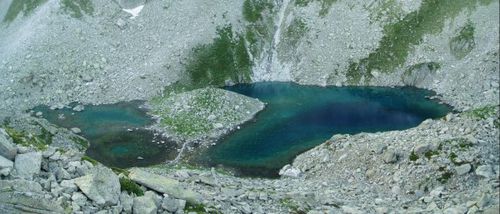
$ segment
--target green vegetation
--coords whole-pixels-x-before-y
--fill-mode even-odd
[[[412,151],[409,157],[410,161],[414,161],[418,160],[419,156],[413,151]]]
[[[267,9],[272,9],[273,5],[270,1],[266,0],[245,0],[243,4],[243,17],[248,21],[253,23],[258,21],[262,19],[262,12]]]
[[[125,191],[129,193],[130,194],[134,194],[137,196],[143,196],[144,194],[143,190],[141,189],[139,185],[138,185],[133,181],[127,178],[123,177],[122,176],[119,180],[122,192],[123,191]]]
[[[308,29],[307,25],[302,18],[297,17],[296,19],[295,17],[286,30],[284,39],[288,44],[292,46],[296,46],[296,45],[301,38],[306,34],[309,29]]]
[[[437,70],[441,68],[441,66],[439,63],[433,62],[424,62],[426,63],[421,63],[410,66],[404,73],[404,76],[410,76],[417,72],[425,70],[431,72],[431,73],[435,73]]]
[[[44,150],[52,143],[52,139],[53,135],[51,134],[46,130],[42,128],[41,134],[37,135],[35,135],[31,133],[27,133],[23,131],[19,131],[15,129],[8,127],[4,128],[8,135],[12,138],[14,143],[16,144],[34,148],[38,150]]]
[[[131,173],[128,170],[116,167],[110,167],[115,174],[120,175],[118,174],[123,174],[123,175],[127,176]]]
[[[206,213],[207,213],[206,209],[205,209],[204,205],[200,204],[195,204],[187,203],[184,209],[184,212],[187,213],[194,212],[199,214]]]
[[[81,161],[87,161],[91,163],[91,164],[95,166],[96,164],[97,166],[99,162],[96,160],[88,156],[84,155],[83,157],[82,155]]]
[[[283,198],[285,199],[280,199],[280,202],[282,206],[288,208],[290,213],[295,214],[303,214],[307,213],[307,211],[301,210],[299,205],[293,200],[290,198]]]
[[[363,79],[367,83],[371,80],[372,76],[371,72],[375,70],[388,73],[393,71],[398,67],[404,64],[413,46],[420,44],[424,36],[428,34],[436,34],[442,31],[445,21],[457,16],[462,11],[467,9],[470,10],[474,9],[478,3],[483,4],[489,4],[493,0],[423,0],[419,10],[408,14],[401,20],[395,23],[389,24],[384,27],[384,35],[379,44],[378,48],[366,58],[362,59],[358,62],[352,62],[348,68],[346,76],[351,84],[357,84]]]
[[[3,22],[11,22],[22,12],[24,17],[28,15],[32,12],[39,6],[45,3],[48,0],[13,0],[7,11],[7,12],[4,18],[3,17]]]
[[[94,11],[94,7],[92,1],[90,0],[62,0],[61,3],[62,6],[65,11],[70,14],[71,17],[75,18],[79,18],[83,17],[84,14],[91,15],[92,15]]]
[[[472,22],[469,21],[464,27],[463,26],[458,34],[458,35],[452,38],[451,39],[449,43],[450,48],[451,52],[455,58],[460,59],[462,59],[471,52],[474,47],[475,47],[474,34],[475,29]]]
[[[423,155],[429,160],[433,157],[431,156],[439,155],[439,152],[437,151],[430,150],[428,151]]]
[[[444,172],[439,178],[436,179],[441,183],[444,184],[448,182],[448,180],[452,177],[453,173],[448,171]]]
[[[190,84],[194,85],[197,88],[209,85],[220,86],[224,85],[227,81],[231,81],[235,83],[246,82],[250,80],[251,68],[251,62],[244,41],[243,36],[237,34],[233,34],[231,26],[226,26],[217,30],[218,37],[210,44],[206,44],[200,45],[194,48],[192,53],[191,60],[186,67],[187,71],[190,76]]]
[[[319,1],[321,4],[321,8],[319,12],[319,16],[323,17],[327,15],[329,11],[332,6],[337,0],[296,0],[295,3],[296,6],[306,7],[308,4],[314,1]]]
[[[465,115],[473,118],[483,120],[487,118],[495,116],[498,112],[498,110],[499,106],[491,105],[490,106],[486,106],[479,108],[474,109],[464,112]]]
[[[85,149],[89,147],[89,142],[85,139],[81,137],[77,136],[73,137],[70,138],[70,139],[77,144],[81,146],[82,149]]]

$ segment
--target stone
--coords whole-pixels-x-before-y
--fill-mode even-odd
[[[137,197],[133,199],[133,213],[136,214],[153,214],[157,213],[157,207],[155,202],[154,199],[149,196],[144,195],[144,196]]]
[[[126,26],[127,24],[127,22],[120,18],[116,21],[116,24],[119,28],[123,30]]]
[[[68,193],[72,193],[76,191],[78,190],[76,189],[78,189],[73,180],[65,180],[61,181],[60,185],[63,189],[64,192]]]
[[[201,203],[201,195],[190,190],[182,187],[180,183],[176,180],[165,177],[147,172],[143,170],[136,168],[128,170],[130,171],[129,178],[134,181],[146,187],[161,193],[165,193],[173,197],[186,200],[187,201],[194,204],[198,204]]]
[[[10,160],[14,160],[15,157],[17,153],[17,149],[15,145],[10,137],[4,129],[0,128],[0,156],[2,156]]]
[[[2,156],[0,156],[0,176],[8,176],[13,168],[14,164],[11,160],[7,159]]]
[[[471,168],[471,165],[469,164],[465,164],[455,167],[455,172],[456,170],[457,175],[464,175],[470,172]]]
[[[100,166],[93,168],[90,174],[74,179],[75,183],[84,194],[90,199],[94,201],[98,204],[105,205],[116,205],[120,194],[120,185],[118,176],[114,174],[114,173],[111,169]]]
[[[398,161],[398,157],[397,153],[391,150],[389,150],[385,152],[383,156],[383,161],[386,163],[396,163]]]
[[[125,192],[122,192],[120,195],[120,201],[124,212],[126,213],[130,213],[132,212],[133,202],[133,198]]]
[[[71,132],[73,132],[75,134],[80,134],[81,133],[81,129],[77,128],[78,127],[73,127],[72,129],[71,127]]]
[[[41,213],[45,214],[54,213],[66,213],[62,207],[59,204],[45,198],[41,195],[37,194],[33,195],[15,192],[0,192],[0,209],[2,213]]]
[[[448,208],[443,211],[443,214],[462,214],[467,213],[467,207],[463,206],[458,206],[456,207],[452,207]]]
[[[420,156],[425,154],[427,152],[431,150],[431,145],[427,144],[419,144],[415,146],[414,151],[416,154]]]
[[[41,153],[37,152],[29,152],[31,153],[20,154],[16,156],[14,165],[17,175],[17,176],[28,179],[32,179],[35,174],[39,174],[40,172],[41,167],[42,157]]]
[[[492,166],[490,165],[484,165],[477,167],[477,169],[475,170],[475,174],[482,177],[487,178],[491,178],[495,177],[495,173]]]
[[[78,112],[80,112],[84,110],[84,106],[82,105],[78,105],[76,106],[71,110]]]
[[[179,205],[178,199],[170,198],[168,197],[164,197],[162,201],[161,206],[163,209],[168,211],[172,213],[175,213],[177,210],[181,210],[179,208],[180,203]]]
[[[41,193],[43,190],[42,186],[39,183],[32,181],[21,179],[15,179],[13,180],[0,180],[0,192],[7,190],[8,191],[13,191],[27,193]]]
[[[362,212],[356,208],[355,207],[347,206],[341,206],[341,211],[342,209],[343,213],[354,214],[361,214],[364,212]]]
[[[281,176],[288,177],[296,178],[300,176],[301,174],[301,170],[293,167],[289,164],[287,164],[279,171],[279,175]]]

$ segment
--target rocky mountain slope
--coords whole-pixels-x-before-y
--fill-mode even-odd
[[[3,0],[0,4],[0,120],[5,120],[0,136],[0,209],[7,212],[70,213],[144,213],[197,211],[231,213],[387,213],[419,212],[432,213],[498,213],[499,185],[499,7],[499,0],[388,0],[384,1],[344,0],[133,0],[91,1],[45,0],[41,1]],[[282,169],[282,178],[277,180],[240,178],[213,170],[168,166],[113,171],[82,155],[87,142],[67,130],[58,128],[43,120],[27,116],[24,111],[41,104],[60,106],[74,101],[96,104],[138,99],[168,101],[178,88],[186,90],[245,82],[270,80],[292,81],[304,84],[327,85],[370,85],[383,86],[408,85],[435,90],[441,100],[453,106],[457,111],[440,120],[427,121],[415,128],[403,131],[335,136],[323,144],[297,157],[295,161]]]

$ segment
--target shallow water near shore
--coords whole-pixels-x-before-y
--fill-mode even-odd
[[[33,109],[36,112],[42,112],[44,118],[57,125],[62,127],[69,128],[78,127],[83,132],[80,134],[90,141],[90,145],[85,154],[110,167],[119,167],[123,168],[135,166],[147,166],[162,163],[168,160],[174,159],[177,153],[177,144],[170,142],[151,130],[144,129],[145,126],[151,125],[154,121],[141,106],[144,103],[140,101],[132,101],[130,102],[122,102],[114,104],[96,105],[87,105],[84,110],[80,112],[74,111],[70,108],[65,108],[56,110],[52,110],[46,106],[40,106]],[[70,105],[72,108],[78,104],[75,103]]]
[[[448,106],[427,98],[435,94],[432,91],[407,87],[329,87],[303,86],[291,83],[273,82],[263,82],[265,83],[244,84],[227,87],[225,89],[259,99],[267,104],[265,109],[252,121],[242,126],[241,129],[227,136],[196,158],[195,162],[208,166],[220,166],[231,169],[241,176],[276,177],[280,168],[292,161],[295,156],[326,141],[334,134],[353,134],[363,132],[374,132],[394,130],[402,130],[417,126],[425,119],[443,117],[452,109]]]

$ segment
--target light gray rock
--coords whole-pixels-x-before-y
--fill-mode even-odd
[[[455,171],[457,172],[457,175],[464,175],[470,172],[471,168],[471,165],[469,164],[465,164],[455,167]]]
[[[78,105],[76,106],[71,110],[75,111],[80,112],[84,110],[84,106],[82,105]]]
[[[0,176],[8,176],[13,168],[14,164],[11,160],[7,159],[2,156],[0,156]]]
[[[74,192],[71,197],[71,200],[76,203],[76,204],[80,206],[84,206],[87,200],[87,197],[83,194],[79,192]]]
[[[15,156],[16,156],[17,152],[16,146],[13,144],[12,140],[5,130],[1,128],[0,129],[0,156],[2,156],[10,160],[14,160]]]
[[[40,173],[42,157],[42,154],[38,152],[29,152],[31,153],[20,154],[16,156],[14,165],[17,175],[17,176],[28,179],[32,179],[34,175]]]
[[[81,133],[81,129],[77,128],[78,127],[74,127],[70,129],[72,130],[71,131],[75,134],[80,134]]]
[[[133,199],[133,213],[136,214],[153,214],[157,212],[157,207],[155,202],[154,199],[149,196],[144,195],[144,196],[137,197]]]
[[[427,152],[431,150],[431,145],[427,144],[419,144],[415,146],[414,151],[418,156],[422,155]]]
[[[290,177],[295,178],[299,177],[301,175],[301,171],[302,170],[295,168],[289,164],[287,164],[279,171],[279,175],[286,177]]]
[[[176,198],[183,199],[191,203],[197,204],[201,202],[201,195],[194,192],[181,186],[181,185],[178,181],[165,177],[147,172],[138,168],[134,168],[130,170],[129,178],[138,183],[144,186],[161,193],[165,193],[171,196]]]
[[[120,195],[120,201],[123,208],[123,211],[127,213],[131,213],[132,212],[133,202],[133,198],[125,192],[122,192]]]
[[[388,150],[384,153],[383,157],[383,161],[386,163],[396,163],[398,161],[398,157],[397,153],[392,150]]]
[[[65,213],[63,208],[59,204],[49,200],[40,195],[28,195],[23,193],[11,192],[0,192],[0,211],[3,213],[35,213],[44,214]]]
[[[164,197],[162,201],[161,206],[164,210],[166,210],[172,213],[174,213],[178,210],[180,210],[179,207],[179,200],[177,199],[172,198],[168,197]]]
[[[111,169],[99,166],[92,170],[91,174],[74,179],[75,183],[86,196],[90,199],[94,201],[98,204],[107,205],[114,205],[117,203],[120,193],[120,185],[119,180],[117,175],[115,175]]]
[[[477,167],[477,169],[475,170],[475,174],[482,177],[487,178],[491,178],[495,177],[495,173],[493,167],[490,165],[484,165]]]

